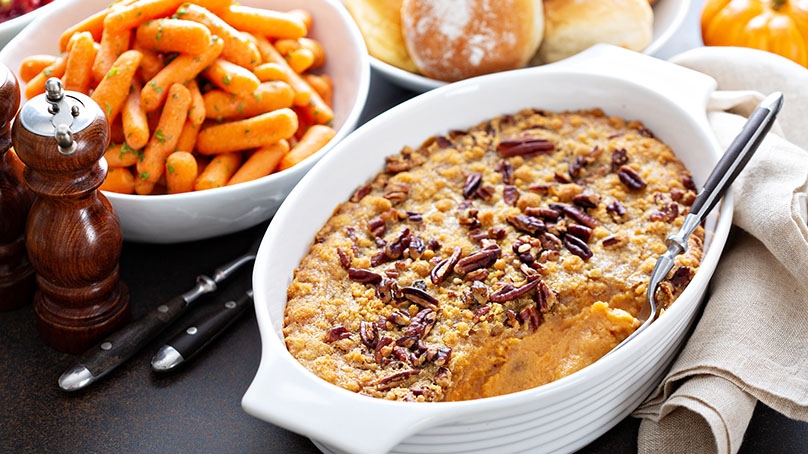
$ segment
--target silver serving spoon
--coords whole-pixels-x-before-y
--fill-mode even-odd
[[[778,91],[766,97],[756,108],[745,124],[738,136],[734,139],[709,176],[702,190],[696,198],[679,231],[667,238],[667,251],[660,256],[651,274],[647,294],[647,304],[643,306],[636,317],[643,323],[635,331],[614,348],[612,352],[618,349],[635,337],[650,325],[657,315],[657,308],[655,296],[657,288],[671,270],[676,256],[686,251],[688,238],[712,210],[748,162],[771,128],[777,115],[783,104],[783,95]]]

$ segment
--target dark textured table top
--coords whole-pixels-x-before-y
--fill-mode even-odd
[[[308,439],[249,416],[242,410],[240,402],[258,367],[261,350],[259,334],[254,312],[250,310],[208,348],[183,367],[164,376],[152,372],[149,362],[156,350],[181,327],[193,312],[209,310],[219,300],[239,297],[251,282],[251,272],[245,270],[223,286],[216,294],[206,296],[194,303],[192,310],[122,366],[88,389],[72,394],[64,393],[57,385],[58,376],[75,361],[75,356],[58,352],[42,342],[37,335],[32,304],[11,312],[0,312],[0,453],[207,452],[255,452],[312,453],[319,452]],[[245,252],[266,230],[265,224],[228,236],[194,242],[168,245],[125,243],[120,262],[122,277],[130,288],[132,316],[138,318],[164,301],[192,287],[196,276],[205,273]],[[808,423],[792,421],[759,403],[748,430],[741,453],[808,453]],[[587,453],[631,453],[637,451],[636,442],[639,420],[629,417],[580,452]],[[363,120],[371,118],[386,108],[413,95],[395,88],[374,74],[368,103]]]

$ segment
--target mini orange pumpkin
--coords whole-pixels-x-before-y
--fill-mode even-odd
[[[808,68],[808,0],[706,0],[701,15],[701,28],[704,44],[708,46],[737,46],[755,48],[775,53],[790,59]]]

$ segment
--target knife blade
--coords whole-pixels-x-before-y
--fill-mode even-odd
[[[172,298],[154,309],[141,318],[126,325],[80,356],[75,364],[67,369],[58,380],[59,387],[65,391],[76,391],[87,387],[113,370],[140,350],[157,335],[179,318],[193,302],[203,295],[216,291],[218,286],[246,264],[254,261],[255,255],[253,251],[215,269],[211,277],[204,274],[197,276],[195,286],[186,292]]]
[[[246,311],[252,304],[253,291],[249,289],[240,298],[222,303],[214,310],[203,314],[195,320],[191,322],[187,328],[179,332],[156,352],[151,361],[152,369],[156,372],[167,372],[186,362],[211,343]]]

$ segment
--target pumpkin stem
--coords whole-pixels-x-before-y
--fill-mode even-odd
[[[787,4],[788,0],[772,0],[771,4],[772,10],[773,8],[776,12],[778,10]]]

